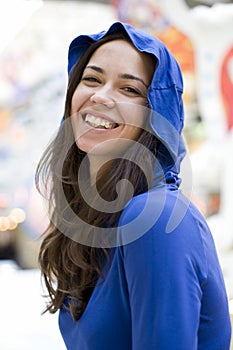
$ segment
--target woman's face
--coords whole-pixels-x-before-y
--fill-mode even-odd
[[[115,156],[118,151],[119,155],[128,146],[122,139],[133,140],[137,140],[145,123],[145,108],[141,107],[147,105],[147,89],[150,84],[154,70],[154,60],[147,54],[138,52],[133,45],[126,41],[118,39],[104,44],[97,49],[90,59],[83,73],[81,80],[73,94],[71,108],[73,130],[77,146],[89,155],[100,155],[111,154]]]

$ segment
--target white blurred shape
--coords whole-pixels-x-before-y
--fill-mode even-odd
[[[7,1],[2,1],[0,5],[0,53],[5,49],[8,44],[23,27],[32,14],[41,7],[43,3],[42,0],[9,0]]]

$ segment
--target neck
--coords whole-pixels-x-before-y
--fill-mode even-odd
[[[99,171],[104,164],[111,159],[111,158],[107,156],[105,157],[101,156],[91,155],[90,154],[88,155],[89,161],[90,181],[91,186],[92,185],[95,185],[97,181],[97,175],[100,176],[100,172]]]

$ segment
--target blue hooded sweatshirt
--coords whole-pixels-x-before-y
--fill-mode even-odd
[[[133,197],[124,209],[119,222],[119,243],[114,249],[111,266],[103,283],[97,283],[84,312],[79,321],[75,322],[66,308],[61,306],[59,317],[60,330],[68,350],[214,350],[229,350],[231,331],[228,303],[224,282],[215,247],[211,234],[205,220],[195,207],[179,190],[180,178],[179,180],[180,163],[185,154],[185,147],[181,135],[183,126],[182,77],[177,62],[164,45],[154,37],[127,24],[116,22],[108,30],[92,35],[82,35],[72,41],[69,51],[69,71],[90,45],[107,34],[117,31],[126,31],[135,47],[140,51],[152,54],[158,61],[151,85],[148,90],[148,100],[152,111],[150,115],[150,126],[160,142],[157,154],[158,163],[155,167],[153,188],[147,192]]]

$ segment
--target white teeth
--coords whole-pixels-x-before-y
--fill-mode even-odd
[[[93,115],[87,114],[85,117],[85,121],[90,125],[96,128],[102,128],[111,129],[115,127],[117,125],[114,123],[112,123],[106,120],[102,119],[98,117],[94,117]]]

